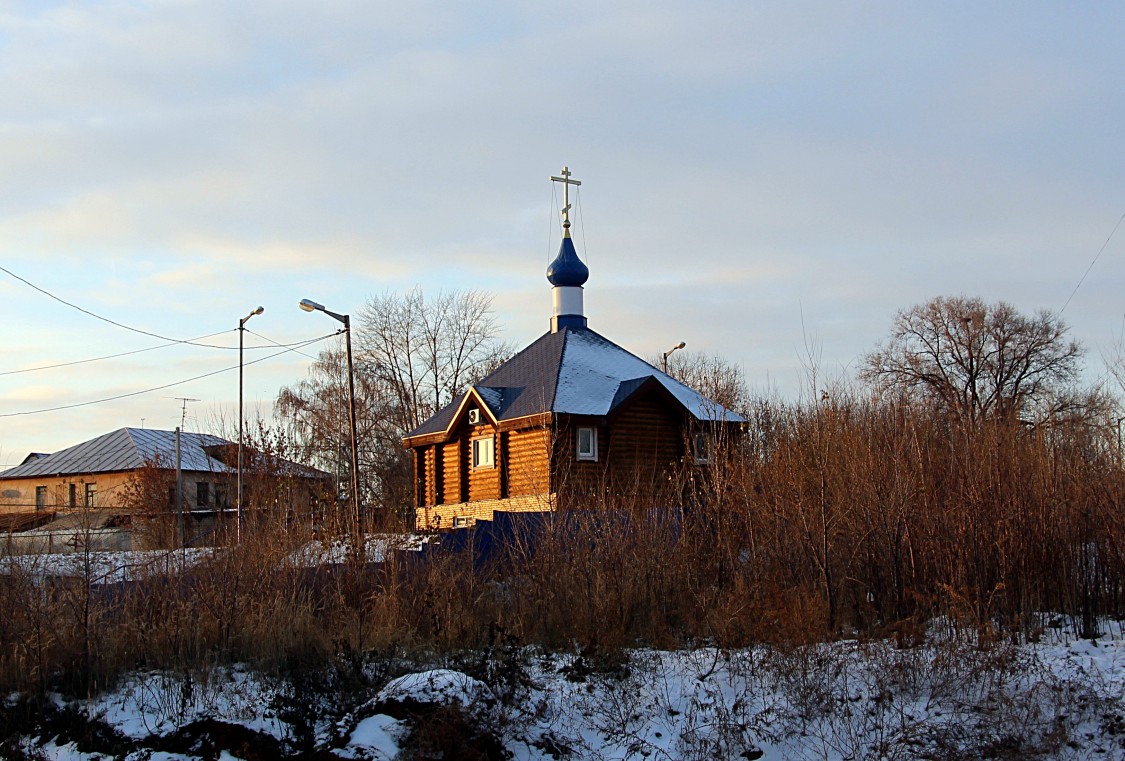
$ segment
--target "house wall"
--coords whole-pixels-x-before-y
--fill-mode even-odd
[[[85,507],[85,492],[87,483],[94,484],[96,491],[94,507],[114,508],[123,505],[128,486],[134,474],[117,472],[91,475],[45,476],[15,479],[0,479],[0,513],[28,513],[37,511],[36,494],[37,487],[46,487],[46,498],[43,510],[58,511],[71,509],[70,498],[70,484],[75,486],[76,509]]]
[[[681,486],[678,476],[685,466],[686,419],[657,394],[649,394],[630,403],[627,407],[608,419],[567,417],[559,420],[554,451],[553,488],[560,496],[559,505],[565,508],[580,508],[604,505],[627,506],[640,502],[648,504],[678,495]],[[594,462],[577,460],[577,431],[579,427],[594,427],[598,432],[598,460]]]
[[[86,484],[94,484],[97,490],[93,507],[104,509],[131,509],[137,507],[130,499],[137,476],[137,471],[64,476],[45,476],[15,479],[0,479],[0,513],[32,513],[37,511],[36,498],[36,487],[46,487],[46,502],[42,510],[56,512],[70,510],[70,485],[75,484],[76,509],[84,509]],[[234,504],[233,484],[228,484],[228,475],[215,473],[183,472],[185,508],[192,509],[197,507],[197,484],[204,482],[209,484],[210,508],[215,506],[216,487],[225,487],[227,505]],[[169,509],[167,487],[175,484],[174,473],[169,473],[164,483],[150,492],[153,504],[147,508],[157,513]]]
[[[461,502],[467,499],[467,492],[464,487],[461,471],[466,456],[464,452],[465,444],[464,439],[459,439],[440,445],[442,449],[443,479],[443,488],[439,499],[434,502],[445,504],[453,504]]]
[[[416,506],[453,505],[472,501],[493,500],[546,494],[549,488],[550,430],[542,426],[523,430],[499,431],[490,425],[464,426],[451,441],[413,448],[415,466]],[[472,440],[490,437],[494,439],[494,466],[472,468]]]
[[[680,471],[685,453],[685,417],[670,409],[656,397],[651,395],[633,403],[611,422],[610,438],[607,456],[609,463],[612,488],[623,494],[656,495],[667,491],[669,485],[668,478]]]
[[[522,431],[512,431],[507,434],[506,455],[504,462],[508,485],[508,495],[512,497],[535,495],[549,491],[549,470],[551,433],[549,429],[541,427]]]
[[[436,482],[434,476],[434,467],[435,457],[434,446],[420,447],[414,450],[415,485],[416,505],[432,504],[435,500],[435,494]]]
[[[489,425],[469,427],[467,437],[469,444],[466,448],[464,461],[464,465],[468,473],[468,501],[493,500],[501,498],[500,484],[501,485],[500,473],[503,466],[501,442],[497,430]],[[472,468],[472,440],[479,438],[490,438],[494,438],[495,446],[494,466],[489,467]]]

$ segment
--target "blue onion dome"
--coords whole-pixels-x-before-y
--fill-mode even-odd
[[[559,253],[547,269],[546,274],[548,281],[554,286],[574,287],[583,285],[589,277],[589,269],[578,257],[572,240],[569,234],[564,234]]]

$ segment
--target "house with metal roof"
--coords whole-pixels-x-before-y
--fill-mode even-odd
[[[714,444],[742,426],[743,418],[656,368],[588,327],[583,307],[583,289],[590,272],[578,256],[570,232],[568,187],[578,184],[565,168],[562,177],[551,178],[564,184],[563,233],[559,253],[546,271],[554,302],[549,331],[407,435],[403,444],[413,452],[416,520],[419,528],[453,528],[492,518],[493,511],[537,511],[608,504],[648,504],[677,499],[685,473],[708,465]]]
[[[219,513],[231,508],[237,476],[237,443],[209,434],[184,432],[178,434],[174,431],[133,428],[122,428],[54,453],[30,456],[20,465],[0,473],[0,513],[41,513],[94,509],[113,512],[143,511],[157,513],[169,510],[174,504],[175,473],[179,465],[185,509],[195,513]],[[271,463],[271,470],[301,479],[320,482],[330,478],[329,474],[287,461]],[[247,472],[260,469],[257,456],[252,454],[245,458]],[[146,492],[139,489],[141,477],[160,482],[155,493],[150,483]]]

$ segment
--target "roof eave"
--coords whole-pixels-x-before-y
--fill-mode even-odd
[[[470,400],[475,400],[479,408],[484,410],[494,426],[499,426],[500,421],[487,402],[479,392],[475,386],[470,386],[462,398],[446,427],[440,431],[403,437],[402,442],[408,448],[430,444],[448,440],[453,430],[457,425],[465,412]]]

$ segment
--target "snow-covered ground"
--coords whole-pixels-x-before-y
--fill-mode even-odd
[[[1022,758],[1125,759],[1125,642],[1119,622],[1106,622],[1104,637],[1081,641],[1062,628],[1046,628],[1037,644],[980,647],[945,636],[921,647],[899,649],[889,642],[848,641],[784,650],[763,647],[729,651],[710,648],[673,652],[642,649],[620,654],[549,654],[523,649],[440,658],[429,664],[373,662],[367,666],[368,689],[335,685],[327,679],[314,688],[236,668],[217,669],[207,674],[137,673],[110,693],[68,705],[118,733],[117,758],[160,759],[300,757],[316,750],[322,758],[391,759],[404,750],[426,748],[434,758],[458,756],[447,748],[473,749],[473,758],[554,759],[807,759]],[[23,749],[49,759],[96,759],[113,757],[108,750],[48,732],[24,738]],[[231,725],[243,733],[228,747],[216,746],[216,727]],[[250,751],[256,741],[270,750]]]
[[[319,541],[310,541],[290,555],[290,562],[297,567],[317,567],[322,565],[339,564],[345,563],[351,557],[353,542],[337,541],[326,543]],[[370,534],[365,536],[365,545],[366,563],[383,563],[394,551],[420,551],[429,538],[420,534]]]
[[[0,557],[0,575],[16,570],[34,577],[71,577],[89,580],[91,584],[110,584],[141,579],[153,574],[182,572],[223,550],[219,548],[205,547],[168,550],[106,551],[22,554]],[[289,555],[289,563],[295,567],[313,567],[347,562],[351,557],[351,543],[310,541]],[[420,551],[429,538],[418,534],[372,534],[366,536],[366,563],[382,563],[395,551]]]
[[[110,584],[139,579],[153,574],[179,572],[192,567],[215,553],[217,549],[208,547],[170,550],[106,551],[14,555],[0,558],[0,574],[16,570],[34,577],[72,577],[89,580],[91,584]]]

